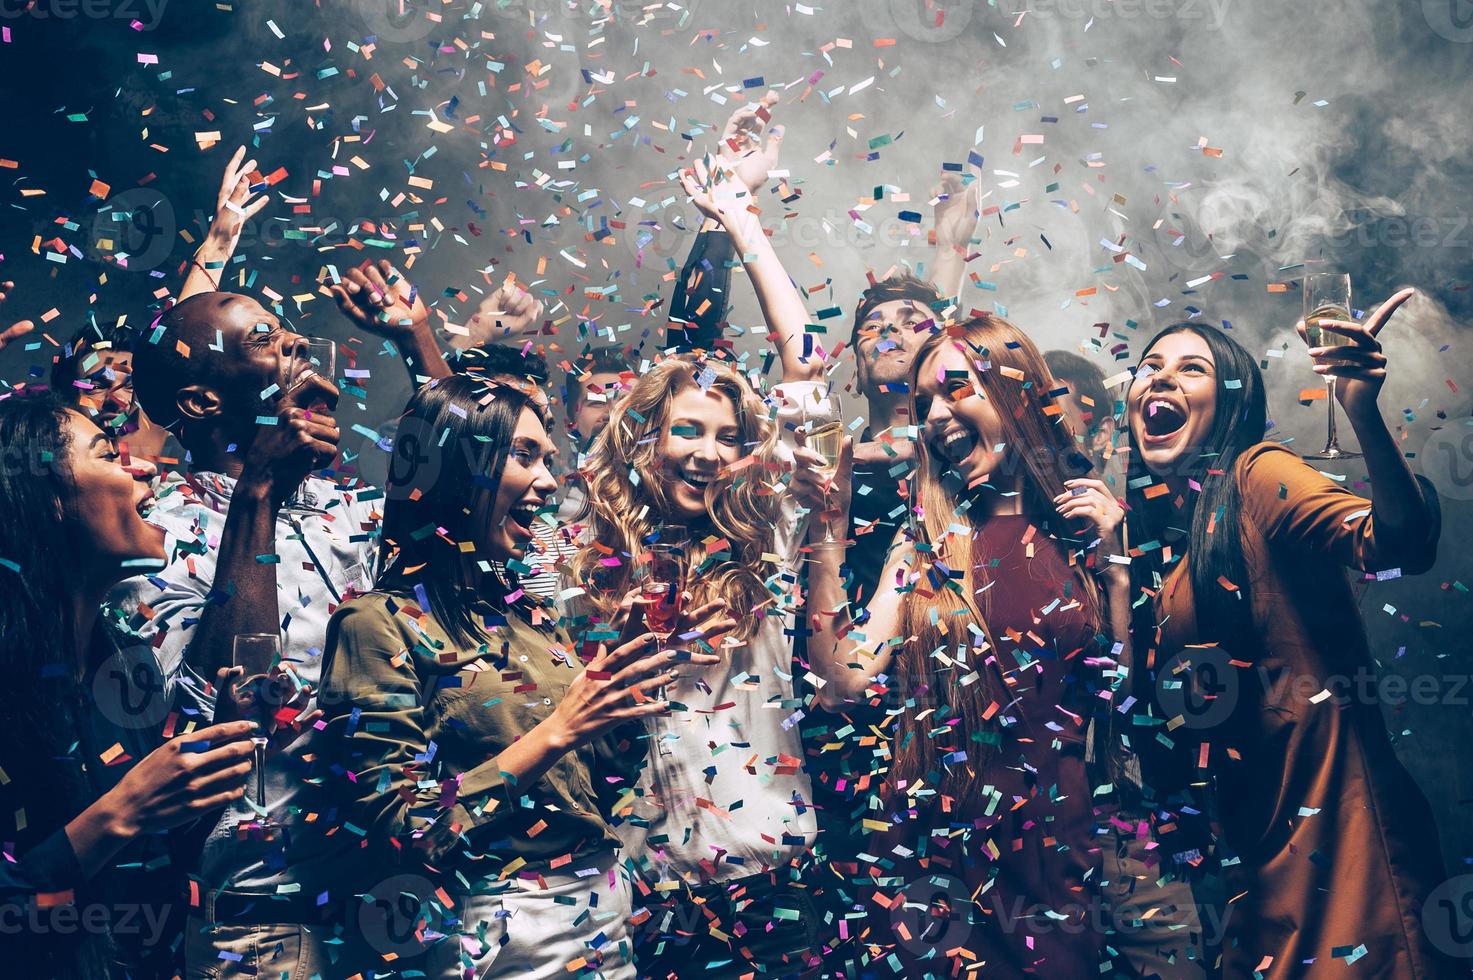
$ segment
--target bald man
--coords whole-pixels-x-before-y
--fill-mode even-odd
[[[330,612],[354,589],[368,589],[374,572],[381,492],[363,484],[344,486],[311,475],[332,462],[339,442],[336,384],[312,372],[304,356],[308,339],[294,332],[277,313],[248,296],[213,291],[192,296],[172,308],[134,348],[134,393],[151,419],[173,432],[188,454],[191,474],[162,488],[151,520],[167,530],[170,563],[161,573],[126,581],[109,600],[155,648],[170,697],[208,719],[215,711],[212,684],[218,670],[232,666],[237,635],[267,634],[281,638],[279,666],[266,656],[245,665],[245,676],[259,676],[283,665],[315,690]],[[252,789],[219,820],[200,858],[201,902],[186,930],[186,971],[189,976],[235,976],[254,962],[253,949],[280,949],[270,968],[293,975],[332,977],[334,970],[323,943],[332,934],[316,927],[333,909],[317,907],[318,890],[303,886],[288,850],[305,812],[300,798],[312,759],[290,727],[279,733],[265,767],[265,800]],[[359,327],[395,341],[418,382],[449,374],[429,328],[427,310],[403,277],[385,263],[354,269],[335,291],[341,310]]]

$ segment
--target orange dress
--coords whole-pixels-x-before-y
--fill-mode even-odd
[[[1226,977],[1441,977],[1456,970],[1427,939],[1419,915],[1429,892],[1446,878],[1430,806],[1393,752],[1378,704],[1355,693],[1354,678],[1374,670],[1355,594],[1345,571],[1423,573],[1435,560],[1439,523],[1379,534],[1370,501],[1349,493],[1278,444],[1262,443],[1241,456],[1237,465],[1252,612],[1252,635],[1218,652],[1183,649],[1219,640],[1198,633],[1187,557],[1166,577],[1156,601],[1161,636],[1151,664],[1164,684],[1214,682],[1197,718],[1168,717],[1163,736],[1192,767],[1205,763],[1215,778],[1217,817],[1229,901],[1223,946]]]

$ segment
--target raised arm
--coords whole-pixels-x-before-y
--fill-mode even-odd
[[[451,372],[431,329],[428,308],[412,283],[386,259],[375,263],[370,261],[348,271],[341,282],[332,286],[330,291],[343,314],[360,327],[392,342],[403,359],[412,383],[416,387],[431,380],[450,376]]]
[[[450,347],[457,351],[481,347],[488,344],[515,340],[530,331],[534,332],[540,327],[545,311],[544,304],[508,274],[500,287],[481,301],[477,311],[464,327],[447,323],[445,328],[450,337]]]
[[[816,380],[822,376],[822,362],[810,351],[805,353],[805,337],[809,315],[802,297],[784,269],[764,231],[752,197],[721,165],[718,158],[714,172],[707,173],[704,164],[682,174],[683,185],[698,207],[725,227],[749,274],[761,309],[770,331],[769,338],[781,358],[783,382]]]
[[[330,412],[305,408],[324,399],[335,405],[337,388],[313,374],[289,395],[274,424],[260,426],[247,452],[220,538],[210,596],[190,637],[185,655],[194,674],[212,679],[220,669],[232,667],[233,637],[245,633],[278,633],[282,627],[277,598],[276,521],[284,502],[309,474],[317,458],[336,455],[339,429]],[[273,664],[253,664],[246,667],[249,675],[267,673]]]
[[[959,298],[964,282],[967,251],[978,224],[980,170],[973,166],[966,175],[952,171],[945,172],[941,183],[932,189],[935,223],[933,234],[936,248],[930,274],[931,281],[950,299]]]
[[[215,216],[205,238],[191,260],[189,269],[179,295],[180,302],[198,293],[217,291],[225,274],[225,269],[237,246],[246,221],[258,214],[271,198],[266,194],[253,198],[252,176],[258,177],[255,159],[245,160],[246,146],[240,146],[226,165],[218,194]]]
[[[730,270],[737,256],[731,237],[720,222],[707,216],[687,258],[671,301],[667,337],[677,351],[710,350],[716,346],[729,304]],[[772,90],[758,103],[744,105],[734,110],[724,126],[716,155],[726,157],[737,180],[753,195],[764,186],[770,173],[778,164],[783,136],[782,126],[774,126],[764,147],[759,140],[770,119],[770,109],[778,102],[778,94]]]
[[[834,710],[861,698],[876,675],[890,671],[896,640],[902,640],[902,609],[915,553],[899,532],[867,611],[868,617],[862,628],[854,628],[840,569],[845,559],[852,479],[853,442],[846,437],[832,480],[824,478],[826,462],[818,453],[805,447],[795,450],[794,494],[821,519],[810,521],[807,608],[811,635],[808,642],[809,665],[817,678],[816,688],[822,706]]]
[[[1424,544],[1437,530],[1435,499],[1429,500],[1430,486],[1426,492],[1413,474],[1379,408],[1378,398],[1387,373],[1387,360],[1377,336],[1398,308],[1415,295],[1415,289],[1405,288],[1392,295],[1363,324],[1350,321],[1320,321],[1321,328],[1349,338],[1349,343],[1341,346],[1321,346],[1310,349],[1316,373],[1337,378],[1335,392],[1359,440],[1368,471],[1374,516],[1380,535],[1408,538],[1411,545]],[[1309,342],[1303,321],[1296,326],[1302,338]]]
[[[681,172],[682,186],[705,216],[725,229],[748,272],[770,332],[769,337],[781,357],[783,382],[815,380],[822,377],[822,362],[804,348],[809,315],[801,295],[785,271],[762,226],[750,183],[754,167],[767,168],[776,157],[783,135],[780,127],[774,127],[765,150],[757,147],[755,137],[749,134],[723,138],[722,153]]]

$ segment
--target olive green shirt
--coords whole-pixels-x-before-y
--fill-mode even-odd
[[[335,832],[362,836],[371,853],[395,854],[439,867],[448,862],[479,875],[578,867],[577,858],[618,846],[606,816],[630,790],[644,741],[626,732],[564,754],[538,781],[519,786],[500,772],[495,759],[513,742],[548,717],[584,666],[564,631],[536,628],[516,614],[504,614],[481,602],[474,608],[477,621],[491,624],[492,641],[474,649],[458,646],[408,589],[366,594],[339,607],[328,626],[321,698],[325,727],[313,740],[331,763],[325,786],[338,806],[339,827]]]

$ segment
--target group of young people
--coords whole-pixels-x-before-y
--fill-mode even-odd
[[[5,685],[0,694],[0,894],[6,962],[22,975],[68,977],[790,977],[1455,975],[1421,927],[1422,903],[1444,877],[1430,807],[1393,754],[1377,705],[1284,699],[1275,684],[1372,665],[1348,571],[1418,573],[1433,564],[1440,527],[1435,491],[1410,472],[1377,406],[1388,364],[1375,335],[1411,292],[1398,293],[1365,320],[1324,324],[1348,342],[1309,350],[1317,372],[1331,373],[1369,469],[1370,500],[1352,494],[1270,439],[1260,368],[1230,335],[1195,321],[1172,324],[1145,343],[1128,387],[1110,394],[1077,356],[1042,353],[1024,328],[959,303],[976,192],[954,175],[939,193],[933,280],[902,272],[873,279],[856,304],[847,345],[866,423],[843,416],[831,376],[847,358],[819,335],[764,230],[763,188],[780,144],[764,103],[735,113],[715,153],[681,177],[705,223],[671,297],[663,348],[583,351],[558,396],[534,344],[544,306],[513,282],[493,292],[442,353],[424,299],[385,261],[354,268],[330,288],[349,322],[394,342],[415,389],[394,423],[384,487],[370,486],[341,452],[337,380],[301,367],[308,346],[279,309],[218,288],[244,218],[258,207],[242,152],[227,167],[217,220],[175,302],[130,340],[88,329],[59,357],[50,384],[17,385],[0,398],[0,624]],[[736,268],[751,282],[772,346],[770,358],[737,357],[722,332]],[[559,399],[575,449],[559,460]],[[1224,703],[1207,725],[1178,706]],[[673,554],[684,578],[666,581],[655,565]]]

